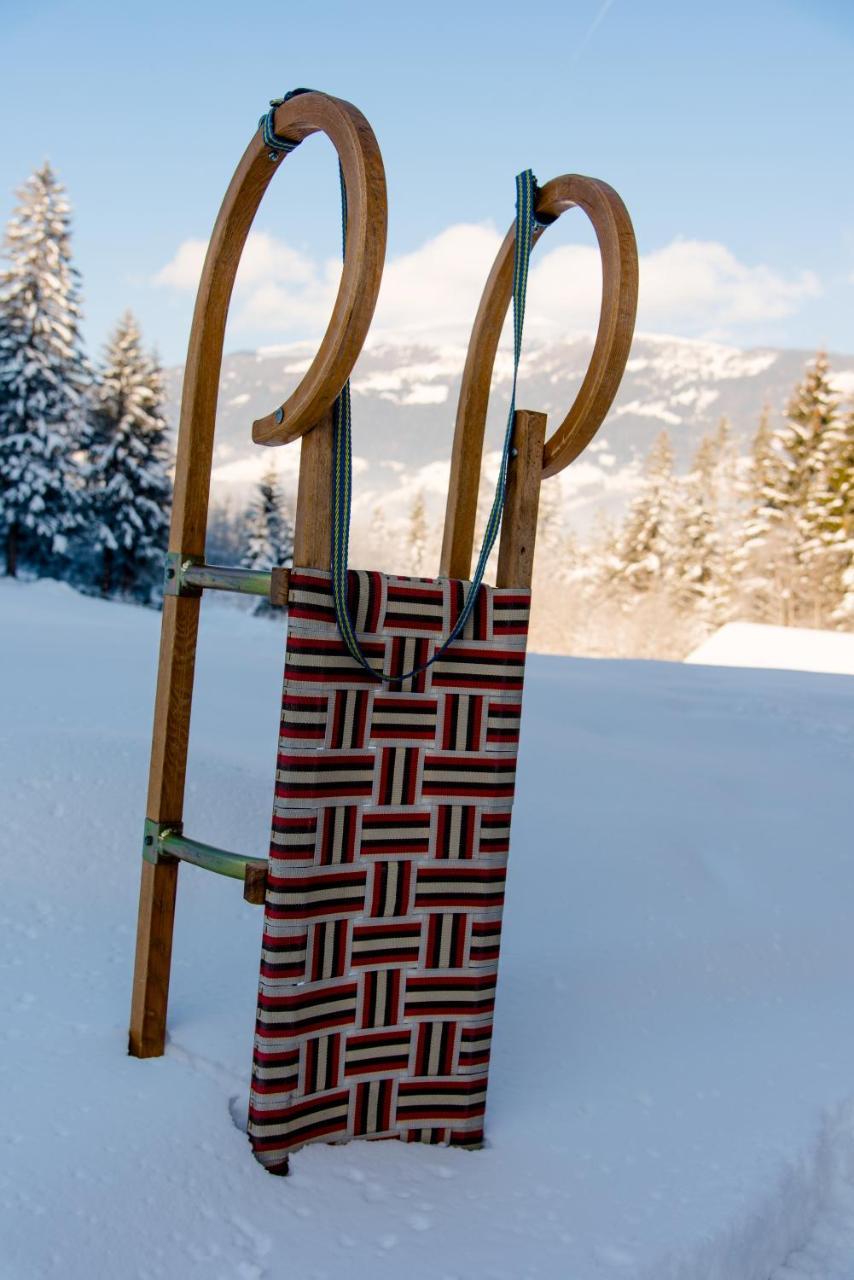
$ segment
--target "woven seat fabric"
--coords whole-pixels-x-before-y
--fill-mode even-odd
[[[447,579],[427,580],[351,571],[347,579],[349,609],[363,653],[390,681],[380,684],[350,656],[337,629],[329,572],[294,568],[290,580],[288,635],[248,1126],[256,1156],[270,1168],[283,1164],[292,1150],[310,1141],[370,1137],[473,1146],[481,1143],[519,727],[530,592],[482,587],[462,635],[435,663],[402,682],[393,678],[427,663],[459,617],[468,583]]]

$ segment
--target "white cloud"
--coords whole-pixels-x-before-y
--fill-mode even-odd
[[[405,333],[410,336],[447,337],[469,331],[483,286],[501,241],[499,233],[493,228],[481,225],[461,224],[451,227],[413,252],[392,260],[386,265],[376,312],[377,329],[392,334]]]
[[[786,274],[764,264],[746,264],[719,242],[680,239],[640,257],[639,329],[689,336],[738,339],[739,331],[792,315],[804,301],[822,292],[818,277],[808,270]],[[460,224],[450,227],[416,250],[387,262],[373,328],[373,345],[399,336],[431,343],[457,344],[466,342],[482,289],[502,237],[489,225]],[[236,281],[232,328],[271,338],[300,335],[316,340],[328,323],[340,277],[340,263],[315,260],[265,232],[251,232]],[[534,257],[530,279],[527,321],[529,334],[546,339],[591,331],[596,325],[601,295],[601,267],[597,248],[572,244],[548,250],[546,240]],[[154,285],[185,291],[196,289],[206,245],[198,240],[186,240],[153,279]],[[427,389],[417,394],[439,396],[439,390]]]
[[[172,259],[153,276],[152,283],[158,286],[170,287],[179,290],[193,290],[197,288],[202,269],[207,248],[205,240],[189,239],[181,243]]]
[[[325,327],[334,302],[341,270],[339,262],[318,262],[267,233],[254,231],[249,234],[237,274],[230,325],[235,330],[270,331],[271,336],[286,330],[320,335]],[[207,246],[203,241],[189,239],[181,244],[170,262],[156,273],[152,281],[155,286],[193,293],[198,286]]]
[[[821,292],[820,282],[814,272],[802,271],[788,278],[764,265],[749,266],[739,261],[729,249],[716,242],[677,239],[663,249],[650,253],[641,260],[641,300],[644,324],[649,327],[688,325],[694,333],[782,318],[792,314],[802,301]]]

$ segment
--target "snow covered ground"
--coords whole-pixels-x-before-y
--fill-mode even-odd
[[[847,633],[739,622],[733,622],[725,625],[705,641],[685,660],[689,663],[718,666],[781,669],[854,675],[854,632]]]
[[[273,1179],[255,1163],[239,1126],[247,1100],[261,912],[243,903],[238,884],[182,868],[167,1054],[145,1063],[126,1057],[126,1032],[158,621],[151,611],[83,599],[61,585],[0,583],[0,864],[0,1276],[2,1280],[132,1278],[179,1280],[363,1280],[850,1280],[854,1275],[854,854],[851,814],[854,683],[851,677],[668,664],[533,657],[529,669],[485,1148],[475,1153],[383,1143],[309,1147],[294,1158],[291,1178]],[[232,847],[263,851],[270,808],[283,628],[205,603],[186,821],[188,833]]]

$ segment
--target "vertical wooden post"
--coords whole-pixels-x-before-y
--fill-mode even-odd
[[[182,819],[200,602],[199,598],[167,596],[164,603],[147,810],[147,817],[162,824],[179,823]],[[144,1059],[164,1053],[178,869],[178,863],[166,861],[154,865],[143,860],[129,1042],[129,1053]],[[295,564],[305,567],[328,568],[330,557],[331,515],[332,420],[331,410],[317,426],[302,437],[294,545]],[[195,486],[193,509],[206,508],[210,454],[196,442],[196,448],[202,455],[194,475],[206,482]],[[184,476],[190,469],[187,457],[179,468]]]
[[[513,442],[515,453],[509,465],[505,505],[502,520],[496,581],[496,587],[530,588],[532,580],[540,487],[542,478],[543,456],[547,419],[544,413],[519,409],[514,416]]]
[[[332,459],[333,435],[333,419],[331,409],[315,427],[302,436],[294,538],[294,564],[299,567],[329,569],[331,554]]]
[[[182,815],[200,600],[192,597],[167,597],[164,602],[147,808],[147,816],[158,823],[180,823]],[[178,864],[164,860],[156,865],[143,861],[141,880],[137,940],[128,1051],[136,1057],[160,1056],[164,1049]]]

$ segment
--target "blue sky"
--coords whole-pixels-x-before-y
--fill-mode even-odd
[[[510,222],[515,171],[530,165],[542,179],[567,170],[595,174],[617,187],[631,211],[645,265],[643,327],[737,342],[854,350],[854,185],[850,141],[853,102],[854,7],[842,0],[723,0],[704,6],[668,0],[549,0],[523,7],[502,3],[248,5],[151,1],[132,8],[91,2],[14,4],[6,0],[0,101],[5,128],[0,163],[0,217],[9,217],[15,187],[47,156],[68,187],[75,211],[75,254],[84,278],[87,337],[96,351],[116,316],[129,304],[168,363],[182,360],[192,305],[192,244],[205,241],[228,180],[268,98],[298,84],[325,89],[359,104],[375,128],[385,159],[390,195],[389,262],[398,264],[384,321],[404,325],[427,309],[438,333],[456,305],[461,327],[472,319],[470,289],[425,303],[421,284],[439,271],[481,276],[497,230]],[[246,285],[227,349],[315,334],[330,288],[325,265],[338,251],[336,172],[328,145],[312,138],[283,167],[259,215],[254,276]],[[591,244],[580,218],[564,218],[547,239],[556,271],[542,272],[536,299],[553,324],[592,322],[596,299],[572,300],[573,271],[590,265],[568,246]],[[296,260],[307,280],[295,294],[286,276]],[[441,234],[473,224],[490,231],[480,237]],[[268,251],[273,292],[258,293]]]

